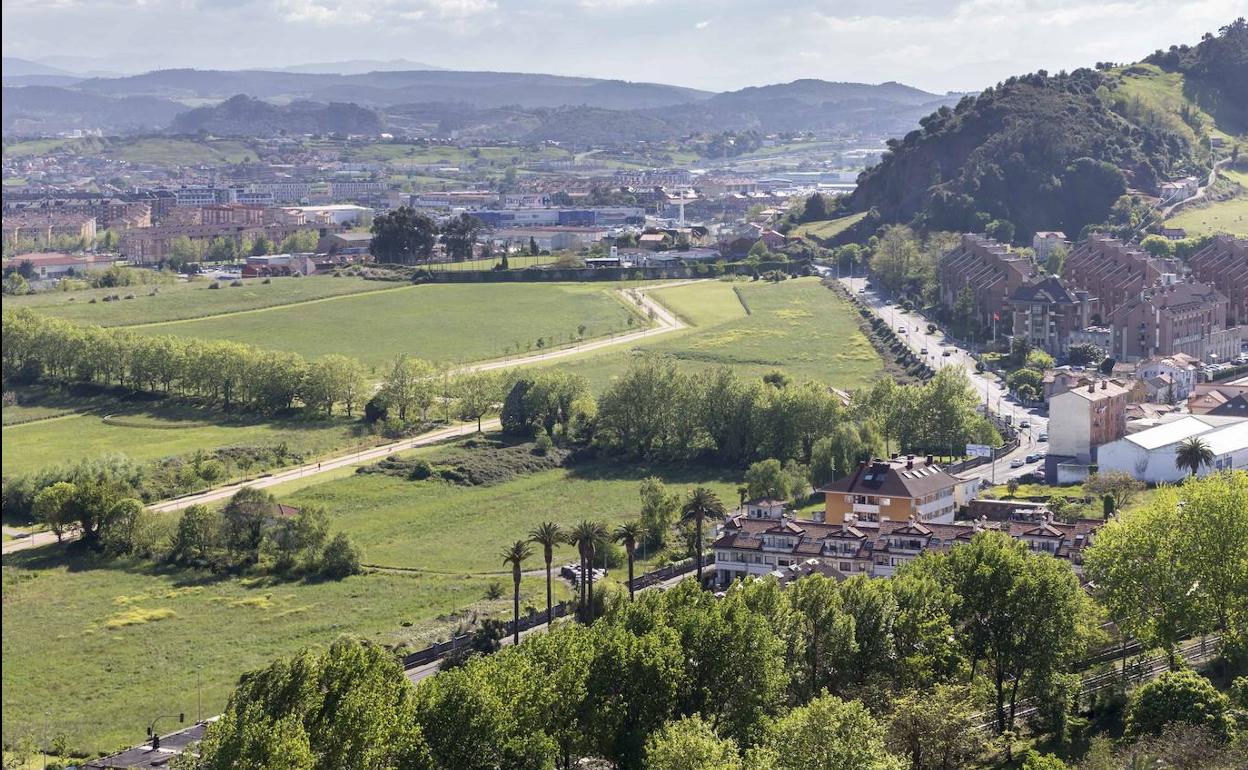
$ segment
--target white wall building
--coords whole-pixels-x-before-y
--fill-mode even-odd
[[[1177,468],[1175,460],[1180,443],[1190,438],[1198,437],[1207,444],[1214,457],[1212,465],[1201,468],[1199,475],[1226,469],[1248,469],[1248,419],[1232,417],[1186,416],[1174,421],[1130,435],[1100,447],[1098,454],[1100,472],[1116,471],[1128,473],[1137,479],[1149,483],[1173,483],[1182,481],[1188,474],[1188,470]]]

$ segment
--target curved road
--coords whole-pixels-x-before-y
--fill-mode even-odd
[[[192,505],[220,502],[244,487],[265,488],[354,465],[379,459],[396,452],[429,445],[475,432],[475,425],[466,424],[443,428],[414,437],[371,448],[360,448],[337,456],[291,468],[258,478],[228,484],[202,492],[155,503],[149,506],[150,510],[161,512],[179,511]],[[649,291],[697,282],[685,280],[632,289],[619,289],[620,296],[653,321],[654,326],[614,337],[587,342],[579,345],[526,356],[484,362],[463,367],[458,372],[495,370],[548,361],[633,342],[686,327],[685,323],[674,313],[647,295]],[[39,532],[28,535],[20,530],[6,528],[6,534],[16,538],[3,543],[4,554],[55,543],[57,538],[50,532]],[[498,419],[482,421],[482,429],[493,430],[501,426]],[[77,534],[66,534],[66,541],[75,538]]]

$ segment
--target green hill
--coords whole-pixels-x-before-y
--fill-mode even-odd
[[[1150,56],[1146,63],[1123,68],[1106,65],[1051,75],[1043,71],[1015,77],[925,117],[918,128],[899,140],[892,140],[880,163],[863,173],[848,206],[851,211],[877,210],[885,222],[908,222],[924,228],[981,231],[994,219],[1011,222],[1016,240],[1026,242],[1035,230],[1063,230],[1072,235],[1105,221],[1119,197],[1132,190],[1152,194],[1162,180],[1192,174],[1207,174],[1210,163],[1208,135],[1228,136],[1241,126],[1236,117],[1248,99],[1248,27],[1241,19],[1193,47],[1176,47]]]

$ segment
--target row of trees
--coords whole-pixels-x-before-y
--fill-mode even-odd
[[[370,228],[373,235],[371,251],[380,262],[413,265],[430,262],[440,236],[448,255],[453,260],[459,261],[471,258],[477,237],[484,228],[484,222],[466,213],[452,218],[440,227],[432,218],[405,206],[375,217]]]
[[[289,409],[300,403],[312,412],[328,415],[340,403],[350,417],[368,393],[364,367],[357,360],[333,353],[311,362],[294,353],[265,350],[236,342],[138,334],[127,329],[80,325],[24,309],[3,311],[3,377],[33,380],[42,377],[65,382],[85,382],[202,399],[229,409],[238,405],[268,413]]]
[[[719,599],[689,579],[669,591],[613,597],[597,623],[558,627],[488,657],[478,656],[411,689],[389,689],[402,675],[380,650],[342,641],[325,654],[307,653],[247,677],[202,745],[196,767],[273,766],[280,755],[289,767],[429,768],[576,767],[584,758],[600,758],[623,768],[833,768],[873,770],[967,766],[984,751],[984,737],[966,726],[977,718],[972,684],[988,694],[1000,731],[1013,726],[1012,708],[1027,697],[1046,704],[1039,721],[1055,720],[1070,707],[1062,672],[1087,643],[1096,618],[1073,573],[1060,561],[1033,553],[1001,533],[986,533],[946,554],[927,554],[892,580],[805,578],[782,590],[774,580],[738,584]],[[322,699],[357,704],[350,716],[326,711]],[[348,723],[352,732],[370,740],[345,740]],[[374,688],[375,697],[362,697],[359,688]],[[327,671],[349,665],[329,681]]]

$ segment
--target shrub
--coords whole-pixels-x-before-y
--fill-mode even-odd
[[[1190,670],[1168,672],[1142,686],[1134,694],[1127,710],[1126,733],[1130,736],[1160,735],[1167,724],[1178,722],[1207,727],[1220,737],[1225,737],[1228,731],[1228,699],[1206,678]]]
[[[244,283],[240,280],[235,280],[230,283],[231,288],[232,287],[240,287],[244,286]]]
[[[221,284],[217,281],[213,281],[213,282],[209,284],[207,288],[215,290],[221,288]]]
[[[322,556],[320,573],[324,576],[331,579],[339,580],[354,574],[358,574],[361,570],[360,559],[358,551],[345,533],[339,532],[326,546]]]
[[[547,432],[540,428],[536,436],[532,451],[539,456],[546,456],[553,448],[553,441]]]

